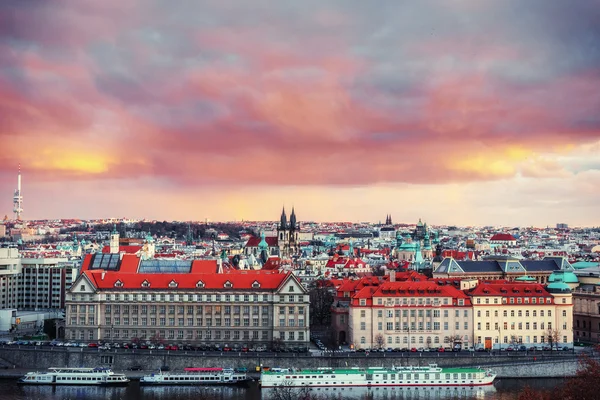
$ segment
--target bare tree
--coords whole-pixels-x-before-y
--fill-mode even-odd
[[[385,342],[384,336],[380,333],[374,337],[375,343],[377,346],[377,347],[381,349],[384,346]]]
[[[559,344],[560,338],[560,331],[556,329],[549,328],[547,331],[546,336],[549,343],[552,351],[555,345],[556,346],[558,342]]]
[[[309,387],[305,387],[297,388],[292,386],[292,382],[288,381],[284,381],[281,385],[272,388],[269,394],[269,399],[276,400],[313,400],[317,398],[317,397],[311,394]]]
[[[335,298],[328,287],[316,285],[309,290],[310,308],[310,316],[313,324],[325,325],[329,324],[331,317],[331,307]]]

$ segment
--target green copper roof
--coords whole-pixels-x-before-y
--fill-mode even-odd
[[[569,286],[565,283],[561,282],[554,282],[547,285],[547,290],[552,293],[553,292],[570,292],[571,290]]]
[[[579,281],[577,277],[573,272],[569,271],[555,271],[549,276],[548,281],[549,282],[554,282],[575,283],[579,283]]]
[[[261,233],[261,240],[258,246],[259,250],[268,250],[268,245],[265,239],[265,235],[263,230]]]
[[[517,278],[516,277],[515,281],[526,282],[532,282],[536,281],[536,279],[532,277],[528,276],[522,276]]]

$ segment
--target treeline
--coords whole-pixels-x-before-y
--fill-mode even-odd
[[[122,237],[140,237],[148,234],[158,237],[167,237],[180,240],[185,240],[190,238],[195,241],[201,239],[216,239],[216,235],[221,232],[228,234],[230,238],[239,239],[243,228],[240,224],[228,223],[213,223],[207,224],[163,221],[161,222],[139,222],[131,224],[126,224],[122,223],[116,224],[116,229]],[[114,224],[98,224],[87,229],[88,233],[93,233],[101,231],[112,231],[114,228]],[[62,228],[61,233],[68,233],[82,231],[81,227]]]

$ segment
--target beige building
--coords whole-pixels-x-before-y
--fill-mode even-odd
[[[309,295],[294,275],[268,271],[245,271],[222,269],[216,260],[145,260],[131,254],[96,254],[86,256],[82,266],[82,273],[67,294],[66,323],[66,338],[81,341],[156,341],[168,343],[181,343],[231,345],[262,345],[290,347],[306,347],[309,340]]]
[[[573,308],[571,291],[565,283],[553,283],[544,288],[542,284],[505,282],[506,283],[481,283],[470,292],[474,318],[474,330],[473,334],[476,346],[482,346],[489,349],[507,348],[519,345],[534,346],[540,346],[551,341],[557,343],[561,346],[573,346]]]
[[[66,289],[70,286],[77,275],[77,263],[65,257],[22,257],[17,248],[0,248],[0,309],[36,310],[55,309],[63,309],[65,304]]]
[[[430,348],[463,346],[472,341],[471,335],[473,331],[471,300],[465,293],[451,286],[443,286],[431,281],[419,282],[409,281],[403,282],[391,281],[382,283],[378,287],[366,286],[353,296],[350,302],[348,328],[349,343],[358,348]]]

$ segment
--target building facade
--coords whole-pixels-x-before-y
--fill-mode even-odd
[[[279,347],[307,347],[309,339],[309,295],[293,274],[268,271],[249,271],[227,270],[220,273],[217,260],[143,260],[134,255],[109,255],[87,255],[82,267],[82,273],[67,295],[66,322],[66,339],[85,341],[148,341],[220,345],[265,345]]]
[[[471,341],[472,330],[472,309],[469,297],[463,292],[451,286],[441,286],[434,282],[408,282],[385,282],[376,287],[366,286],[351,298],[349,312],[349,340],[357,348],[420,348],[459,347]]]
[[[0,309],[38,310],[51,309],[63,309],[65,305],[66,291],[78,274],[78,263],[65,257],[22,258],[17,248],[0,248]]]
[[[595,285],[592,290],[576,290],[573,294],[574,310],[573,308],[574,320],[574,340],[578,342],[595,343],[600,343],[600,293]]]
[[[539,346],[552,342],[562,345],[572,345],[573,341],[572,323],[573,319],[573,310],[572,297],[570,289],[559,284],[551,284],[546,287],[540,284],[530,283],[521,284],[512,282],[503,283],[481,283],[470,292],[474,318],[474,330],[473,335],[476,347],[484,347],[488,349],[504,349],[518,345]]]

